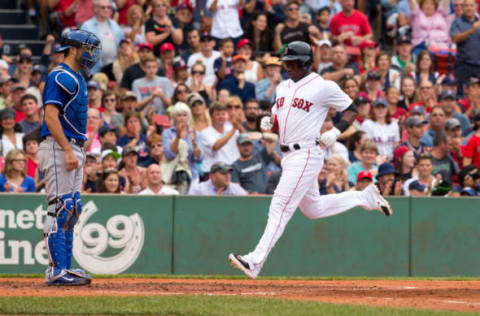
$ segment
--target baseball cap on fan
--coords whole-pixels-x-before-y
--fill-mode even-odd
[[[357,182],[362,180],[365,179],[369,179],[367,180],[373,181],[373,177],[371,172],[367,170],[362,170],[364,171],[359,172],[357,176]]]
[[[237,140],[237,144],[241,145],[247,143],[253,144],[252,140],[250,139],[246,133],[242,133],[238,136]]]
[[[213,164],[210,170],[210,173],[221,172],[219,173],[225,174],[231,171],[232,169],[230,166],[222,162],[218,162]]]

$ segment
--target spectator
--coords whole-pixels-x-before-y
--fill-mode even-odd
[[[206,69],[205,65],[201,63],[196,63],[191,68],[191,83],[189,87],[191,92],[195,92],[199,94],[204,98],[206,102],[211,103],[211,101],[215,100],[215,90],[210,86],[205,84],[205,79]]]
[[[181,29],[182,31],[182,41],[177,47],[180,53],[188,49],[188,40],[187,42],[188,31],[193,28],[193,9],[189,1],[184,1],[183,3],[179,3],[175,11],[174,28]]]
[[[463,144],[463,139],[461,136],[461,129],[460,122],[455,118],[451,118],[446,121],[445,128],[448,138],[448,146],[450,154],[455,162],[456,162],[460,169],[463,168],[463,147],[462,142]]]
[[[174,89],[169,79],[165,77],[161,77],[157,75],[158,69],[158,62],[156,58],[152,57],[146,57],[141,63],[145,70],[145,77],[135,80],[132,85],[132,89],[139,101],[136,108],[142,109],[147,106],[148,107],[153,106],[156,113],[165,114],[167,109],[171,104],[171,99]]]
[[[415,79],[417,84],[421,85],[423,81],[429,80],[434,86],[436,84],[437,76],[434,70],[434,65],[433,60],[431,54],[428,50],[421,50],[418,55],[415,67]],[[426,1],[434,1],[432,0],[423,0]]]
[[[460,172],[459,168],[457,164],[454,160],[449,153],[448,141],[448,137],[444,131],[436,133],[434,140],[434,145],[431,152],[432,157],[433,169],[433,176],[441,175],[441,180],[445,180],[452,186],[454,178]]]
[[[333,51],[332,60],[333,64],[329,67],[324,69],[320,74],[327,80],[332,80],[338,82],[342,80],[346,77],[353,77],[359,74],[358,68],[353,64],[348,64],[349,57],[346,48],[343,44],[337,44],[333,46],[332,53]],[[351,0],[344,0],[349,1]]]
[[[160,47],[163,43],[172,43],[179,46],[183,40],[183,34],[182,29],[174,29],[172,22],[167,13],[171,3],[167,0],[153,0],[152,5],[153,9],[151,18],[145,22],[145,36],[148,42],[151,43],[154,47],[153,51],[157,57],[159,57]]]
[[[335,0],[331,1],[320,0],[316,3],[322,3],[318,9],[312,9],[316,12],[315,15],[315,20],[314,22],[317,27],[321,33],[321,39],[325,40],[326,39],[331,39],[332,36],[329,25],[331,17],[340,12],[342,8],[339,2]],[[306,2],[312,2],[311,0]],[[309,7],[312,8],[312,6]]]
[[[242,55],[235,55],[232,60],[233,72],[228,78],[221,82],[218,88],[220,89],[224,88],[229,90],[232,95],[237,96],[241,98],[242,102],[246,102],[248,99],[255,98],[255,86],[251,83],[246,80],[245,70],[246,62],[246,58]]]
[[[377,68],[376,63],[377,51],[378,43],[375,42],[371,40],[367,40],[362,42],[359,46],[361,52],[360,59],[359,70],[361,74],[366,73]]]
[[[412,77],[408,76],[404,76],[401,80],[400,89],[401,96],[401,100],[399,101],[398,106],[405,109],[405,110],[409,110],[412,103],[416,101],[416,98],[415,81]]]
[[[409,0],[409,2],[412,18],[412,42],[414,55],[418,55],[419,52],[425,49],[447,49],[450,43],[450,39],[448,29],[447,16],[449,13],[449,7],[450,1],[441,0],[440,5],[437,0],[420,0],[420,4],[415,0]]]
[[[97,183],[102,179],[97,176],[103,172],[100,172],[97,162],[97,155],[93,153],[89,152],[90,153],[86,153],[85,162],[83,170],[82,193],[94,193],[98,192],[99,187],[97,186],[101,183]]]
[[[361,158],[361,148],[364,143],[368,141],[368,137],[366,133],[364,131],[358,130],[352,134],[349,138],[348,140],[347,147],[349,151],[348,156],[349,154],[349,162],[352,163],[359,161]]]
[[[383,196],[392,195],[396,196],[401,195],[401,182],[396,180],[397,171],[391,163],[385,162],[378,167],[378,172],[377,177],[378,181],[376,185]]]
[[[335,143],[330,147],[325,149],[325,159],[328,159],[331,155],[336,154],[340,155],[346,161],[348,161],[348,149],[341,143],[339,139],[348,132],[348,130],[343,133],[339,137]],[[332,116],[328,115],[327,116],[321,128],[320,133],[321,134],[335,127],[332,119]],[[348,134],[346,137],[348,138]]]
[[[396,87],[392,86],[387,89],[386,90],[386,100],[388,104],[387,107],[390,114],[393,119],[397,119],[399,121],[399,125],[402,126],[405,121],[407,117],[407,113],[405,109],[403,108],[398,107],[398,104],[400,96],[399,90]]]
[[[153,45],[149,43],[142,43],[138,48],[138,53],[140,62],[130,66],[125,70],[123,74],[121,83],[122,93],[126,90],[132,90],[132,86],[134,81],[141,78],[145,76],[145,73],[143,68],[143,64],[139,63],[141,62],[148,58],[155,58],[153,51]],[[157,76],[164,76],[164,73],[159,68],[157,72]]]
[[[461,137],[462,132],[461,128],[461,124],[459,120],[456,118],[450,118],[446,120],[445,126],[445,130],[448,136],[455,137]]]
[[[123,112],[118,115],[112,116],[110,124],[119,129],[121,135],[125,134],[125,119],[127,114],[131,112],[135,112],[136,108],[137,100],[136,96],[132,91],[127,91],[121,95],[120,102],[120,108]]]
[[[179,57],[175,57],[174,60],[173,64],[173,68],[174,74],[172,79],[172,83],[176,89],[180,84],[185,84],[187,81],[189,77],[188,70],[188,68],[185,62]],[[173,101],[172,99],[172,104],[174,104],[180,100]],[[181,101],[184,102],[186,101]]]
[[[106,73],[111,80],[115,80],[112,70],[113,63],[117,57],[120,41],[124,39],[124,34],[122,30],[114,20],[110,18],[111,10],[111,5],[109,0],[94,0],[94,10],[95,16],[82,24],[81,29],[91,32],[97,35],[102,43],[101,58],[92,69],[90,73],[95,74],[100,71]]]
[[[430,112],[429,123],[429,127],[427,131],[426,131],[421,139],[421,143],[426,147],[434,147],[434,138],[437,133],[444,131],[445,127],[446,118],[445,116],[445,112],[442,107],[438,106],[434,106]]]
[[[361,191],[363,190],[374,181],[371,179],[373,178],[372,173],[368,171],[360,171],[357,176],[357,180],[355,186],[355,190],[357,191]]]
[[[0,149],[1,156],[6,157],[9,152],[14,149],[18,149],[22,150],[23,146],[22,139],[24,135],[21,131],[21,129],[19,125],[15,123],[15,111],[10,108],[4,108],[0,113],[0,134],[1,138]]]
[[[12,104],[12,92],[11,87],[12,89],[13,80],[11,77],[7,76],[5,77],[0,77],[0,95],[1,93],[0,100],[0,109],[2,109]]]
[[[218,96],[217,98],[220,103],[225,104],[226,104],[227,100],[231,97],[231,94],[229,90],[225,88],[218,90]]]
[[[377,70],[373,70],[375,71],[369,71],[366,76],[365,90],[367,91],[361,93],[366,96],[371,102],[375,102],[378,99],[383,98],[384,91],[383,90],[381,86],[381,77]]]
[[[425,152],[425,146],[421,142],[421,138],[423,137],[426,121],[416,116],[410,116],[406,121],[406,127],[408,135],[408,139],[400,145],[405,146],[409,149],[413,151],[416,160],[418,160],[419,156]]]
[[[231,68],[232,56],[234,52],[234,46],[232,38],[226,38],[219,41],[219,48],[221,56],[214,61],[214,69],[215,73],[220,81],[225,79],[229,75],[231,74]]]
[[[187,101],[187,97],[191,92],[189,87],[184,83],[179,83],[175,88],[172,99],[172,104],[176,104],[178,102],[188,103]]]
[[[325,69],[333,65],[332,60],[332,44],[328,39],[324,39],[319,41],[318,40],[317,47],[314,51],[315,54],[314,59],[314,64],[313,69],[317,71],[315,72],[321,73]]]
[[[237,144],[240,155],[239,159],[232,164],[231,181],[239,184],[245,190],[250,194],[265,194],[267,191],[268,177],[267,173],[268,169],[268,164],[275,159],[279,162],[280,158],[274,150],[278,139],[278,135],[269,133],[265,135],[266,145],[258,152],[254,155],[254,144],[247,134],[243,133],[237,137]]]
[[[117,103],[117,99],[115,94],[113,91],[107,90],[103,96],[102,99],[102,107],[104,110],[101,116],[105,124],[109,124],[109,126],[112,122],[112,118],[121,115],[121,114],[116,111]]]
[[[101,144],[99,138],[98,132],[99,128],[103,125],[103,121],[100,116],[100,114],[98,110],[94,108],[90,108],[87,112],[87,118],[86,135],[88,139],[84,146],[85,146],[87,152],[93,152],[100,155],[101,149]]]
[[[411,182],[410,182],[408,187],[408,191],[410,196],[419,197],[425,197],[429,195],[429,190],[427,186],[419,181],[420,180],[415,180]]]
[[[471,76],[465,85],[464,91],[466,95],[465,98],[459,101],[459,104],[462,106],[466,116],[472,118],[474,109],[480,108],[480,79]]]
[[[395,151],[395,157],[394,161],[395,163],[395,167],[397,171],[397,177],[400,182],[404,182],[412,177],[412,173],[415,166],[415,156],[413,151],[406,146],[403,145],[398,147]]]
[[[216,59],[220,57],[220,52],[213,50],[215,46],[215,42],[208,33],[200,35],[200,51],[195,53],[191,54],[188,60],[187,64],[190,70],[196,64],[200,61],[206,68],[205,72],[205,76],[203,80],[207,86],[213,86],[216,80],[216,76],[214,70],[214,63]]]
[[[40,121],[38,113],[39,109],[38,103],[36,97],[30,94],[26,94],[21,98],[22,109],[25,115],[25,117],[19,124],[24,134],[28,134],[36,129],[40,127]]]
[[[146,16],[141,6],[137,4],[133,4],[128,8],[127,15],[127,25],[121,25],[124,31],[126,37],[132,41],[135,48],[138,48],[140,44],[146,42],[145,32],[145,28]]]
[[[479,19],[476,13],[478,9],[478,5],[475,0],[464,0],[463,7],[463,16],[455,19],[451,26],[450,33],[453,42],[457,44],[457,53],[455,67],[454,71],[455,77],[458,81],[458,91],[459,95],[463,95],[463,86],[469,77],[480,77],[480,60],[478,57],[478,47],[480,47],[480,24]]]
[[[272,30],[268,26],[268,17],[266,12],[262,11],[260,12],[255,12],[247,25],[245,29],[245,38],[249,40],[252,44],[254,52],[268,52],[273,51],[273,34]]]
[[[9,70],[9,65],[5,60],[1,59],[0,60],[0,77],[8,77],[9,75],[8,68]]]
[[[131,193],[136,194],[146,188],[146,173],[145,168],[138,166],[138,154],[134,147],[130,146],[126,146],[123,150],[122,155],[122,161],[121,166],[123,165],[118,174],[126,179],[125,193]]]
[[[246,131],[249,132],[260,132],[259,123],[260,109],[258,101],[255,99],[250,99],[245,103],[244,110],[244,115],[246,119],[242,124]]]
[[[333,154],[328,158],[327,163],[327,169],[326,178],[320,184],[320,194],[324,195],[329,194],[341,193],[342,192],[349,191],[353,184],[349,182],[347,170],[348,163],[343,159],[343,157],[337,154]]]
[[[32,79],[32,70],[33,66],[32,59],[30,55],[20,55],[18,58],[17,67],[13,76],[16,81],[21,84],[25,87],[30,87]]]
[[[37,172],[38,168],[38,147],[40,142],[39,133],[34,132],[24,136],[22,140],[23,142],[23,148],[25,148],[26,164],[26,175],[30,176],[30,177],[35,179],[38,186],[39,177]]]
[[[134,148],[139,156],[139,160],[143,162],[143,160],[147,158],[148,152],[146,142],[147,141],[146,136],[142,131],[142,126],[140,114],[137,112],[128,112],[125,119],[126,125],[126,134],[122,136],[118,139],[117,144],[122,147],[129,146]]]
[[[461,135],[466,136],[471,133],[470,121],[467,116],[461,113],[457,112],[455,108],[457,107],[457,101],[455,92],[450,91],[446,91],[442,92],[439,98],[440,102],[440,106],[444,109],[445,115],[445,119],[448,120],[454,118],[458,120],[460,124],[462,130]]]
[[[280,52],[283,44],[284,45],[294,41],[301,41],[309,43],[311,38],[320,39],[321,37],[319,30],[315,25],[303,22],[300,17],[299,11],[300,9],[300,4],[294,0],[290,0],[285,5],[286,18],[285,23],[279,23],[276,25],[273,43],[273,47],[276,52]]]
[[[189,59],[190,56],[197,53],[200,53],[201,49],[200,40],[200,34],[198,29],[192,28],[187,33],[187,39],[188,49],[186,50],[180,55],[183,60],[187,63]]]
[[[266,78],[263,79],[257,82],[255,86],[255,91],[256,99],[260,101],[264,100],[269,102],[270,104],[274,103],[275,99],[275,93],[277,85],[282,81],[281,68],[281,63],[278,57],[270,57],[265,59],[265,68]]]
[[[26,89],[24,85],[20,83],[15,83],[12,88],[12,106],[15,111],[15,120],[17,123],[24,119],[26,116],[22,109],[21,99],[26,93]]]
[[[140,59],[135,49],[131,40],[127,38],[128,39],[124,39],[120,42],[119,51],[116,59],[113,63],[112,70],[116,83],[121,84],[123,75],[127,68],[139,62]]]
[[[200,183],[196,181],[192,183],[188,195],[234,195],[243,196],[248,194],[239,184],[231,182],[231,176],[230,172],[232,168],[224,163],[220,162],[212,164],[209,174],[209,180],[204,182]]]
[[[143,190],[138,193],[138,195],[178,195],[179,193],[178,191],[168,187],[162,185],[162,178],[161,169],[159,165],[154,163],[149,166],[148,167],[146,172],[147,176],[147,187]]]
[[[0,176],[0,192],[12,192],[16,193],[31,192],[36,192],[36,188],[34,179],[26,174],[26,161],[25,155],[23,151],[19,149],[13,149],[6,154],[5,162],[4,171]]]
[[[190,107],[192,115],[191,124],[190,122],[191,127],[197,132],[201,132],[207,128],[207,127],[211,126],[212,122],[206,106],[205,101],[201,95],[197,93],[191,93],[187,98],[188,104]]]
[[[360,172],[365,170],[371,172],[374,177],[375,181],[375,176],[377,172],[377,168],[375,163],[376,161],[376,157],[378,154],[377,146],[374,142],[369,140],[362,145],[360,149],[360,154],[361,156],[359,161],[353,163],[348,166],[347,171],[349,178],[349,182],[356,183],[357,176]]]
[[[115,128],[110,126],[111,125],[104,125],[100,127],[98,131],[99,139],[102,145],[102,154],[104,150],[106,145],[112,145],[112,150],[118,153],[122,153],[122,147],[116,145],[117,143],[117,132]]]
[[[120,180],[120,176],[118,171],[114,168],[108,168],[103,171],[98,188],[98,193],[119,194],[124,192],[121,191]]]
[[[391,57],[391,63],[392,67],[399,71],[407,74],[415,72],[415,64],[416,58],[412,53],[412,49],[411,38],[409,34],[400,34],[396,37],[396,54]]]
[[[410,105],[409,110],[416,106],[422,106],[427,113],[430,112],[433,107],[437,106],[437,97],[435,93],[434,87],[431,81],[427,80],[425,80],[420,83],[419,88],[419,98],[418,102],[412,103]]]
[[[113,168],[116,169],[121,156],[118,152],[112,149],[103,149],[100,156],[102,165],[102,169],[101,171],[105,170],[109,168]],[[120,178],[124,180],[125,182],[125,178]],[[108,146],[103,146],[106,147],[110,147]]]
[[[189,126],[192,116],[190,109],[185,103],[177,103],[171,111],[171,115],[173,127],[162,132],[162,138],[164,146],[164,152],[166,159],[164,163],[165,168],[161,168],[165,183],[175,185],[175,188],[182,194],[186,193],[191,182],[199,178],[199,174],[197,165],[204,159],[203,146],[203,140],[196,131]]]
[[[478,188],[477,181],[480,177],[477,167],[474,166],[474,165],[470,165],[465,167],[460,171],[458,178],[459,182],[459,188],[458,188],[460,192],[465,190],[466,192],[468,189],[470,197],[472,192],[470,189],[474,191],[475,195],[478,195]],[[456,196],[460,195],[464,195],[460,193],[461,194],[456,194]]]
[[[391,67],[391,62],[390,55],[385,52],[380,52],[376,57],[375,63],[377,71],[380,76],[382,90],[386,90],[390,87],[394,87],[400,90],[400,72],[399,72]]]
[[[243,55],[245,58],[246,65],[245,66],[245,77],[246,81],[251,82],[249,83],[256,84],[260,80],[264,78],[263,70],[260,64],[256,61],[251,59],[255,56],[253,56],[253,44],[247,39],[242,39],[237,43],[237,48],[238,54]]]
[[[367,17],[359,11],[354,9],[354,0],[341,0],[340,3],[343,10],[335,15],[330,22],[330,26],[334,39],[348,46],[359,46],[363,41],[372,39],[372,31]]]
[[[165,160],[165,156],[164,154],[162,137],[160,134],[154,133],[148,137],[147,142],[148,149],[149,155],[147,159],[142,163],[142,166],[147,167],[153,164],[157,164],[161,167]]]
[[[243,34],[242,26],[240,24],[239,10],[243,8],[245,4],[245,0],[208,0],[207,3],[208,10],[212,13],[212,20],[211,35],[216,41],[227,38],[233,38],[236,42]]]
[[[205,156],[202,165],[202,170],[204,174],[208,174],[212,165],[216,162],[221,162],[226,163],[236,161],[240,156],[236,143],[236,139],[239,135],[239,131],[244,132],[238,117],[230,117],[231,125],[227,120],[228,115],[226,106],[219,102],[215,102],[210,105],[209,113],[212,120],[212,125],[203,130],[201,134],[204,142]]]
[[[49,9],[52,9],[56,15],[55,16],[61,23],[61,27],[64,28],[72,27],[76,27],[75,14],[79,4],[79,0],[50,0],[47,1]],[[52,17],[49,18],[52,19]]]
[[[417,191],[425,192],[426,195],[422,195],[424,196],[428,195],[434,186],[439,182],[432,174],[433,170],[433,166],[432,157],[430,154],[421,154],[417,160],[415,169],[417,170],[418,174],[405,182],[403,186],[403,190],[406,196],[410,196],[411,193],[410,188],[410,184],[414,187],[417,185],[412,183],[417,182],[426,187],[426,189],[420,188],[422,189]]]
[[[478,113],[473,117],[474,129],[474,134],[470,138],[467,143],[464,149],[464,153],[463,164],[465,166],[474,165],[478,168],[480,168],[480,113]]]
[[[380,155],[384,156],[390,161],[393,157],[393,150],[396,148],[400,141],[399,127],[397,122],[392,120],[391,116],[387,108],[387,103],[384,99],[380,99],[373,103],[373,110],[370,119],[363,122],[360,128],[367,133],[367,137],[376,143]]]
[[[464,6],[464,0],[453,0],[452,2],[451,0],[451,5],[453,8],[453,12],[448,15],[447,18],[448,28],[449,32],[451,30],[451,26],[454,20],[463,16],[464,12],[463,8]],[[452,38],[451,34],[450,35]]]
[[[340,85],[342,89],[352,100],[356,100],[359,96],[360,88],[358,81],[351,76],[346,76],[341,80]],[[357,102],[357,106],[365,101],[370,103],[370,100],[364,96],[360,97],[362,98],[361,102]]]
[[[102,101],[102,92],[101,87],[98,81],[93,80],[89,80],[87,84],[88,100],[88,107],[91,108],[96,109],[100,112],[103,112],[102,104],[101,99]]]

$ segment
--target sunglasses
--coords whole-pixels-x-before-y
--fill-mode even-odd
[[[203,75],[206,73],[203,71],[198,71],[194,70],[193,69],[192,74],[199,74]]]
[[[228,110],[229,109],[234,109],[232,108],[239,109],[241,108],[241,105],[236,104],[233,104],[231,105],[227,105]]]
[[[288,8],[287,11],[299,11],[299,8],[297,7],[293,7],[295,8]]]

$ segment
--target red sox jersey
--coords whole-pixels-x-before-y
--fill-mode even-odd
[[[332,81],[326,80],[316,73],[311,73],[300,80],[296,82],[290,79],[284,81],[279,84],[276,89],[276,100],[272,110],[273,115],[275,115],[278,122],[280,144],[287,144],[303,142],[314,142],[319,137],[321,128],[330,108],[334,108],[338,111],[343,111],[353,103],[348,95],[344,93],[336,83]]]

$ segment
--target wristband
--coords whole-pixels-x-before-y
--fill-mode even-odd
[[[342,134],[350,125],[350,123],[345,120],[341,119],[335,126]]]

